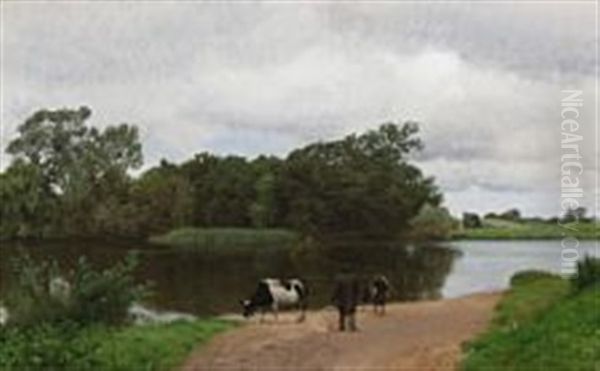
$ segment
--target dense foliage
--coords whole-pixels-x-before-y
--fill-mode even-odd
[[[92,113],[87,107],[75,109],[39,110],[18,127],[18,137],[9,143],[7,152],[15,157],[13,163],[0,177],[0,216],[2,220],[2,238],[25,237],[46,237],[54,235],[88,235],[101,232],[104,209],[119,203],[127,190],[129,180],[127,172],[142,165],[142,151],[137,128],[126,124],[108,126],[102,131],[85,124]]]
[[[323,235],[357,233],[373,236],[393,236],[404,229],[425,203],[440,204],[441,198],[431,178],[426,178],[418,168],[408,163],[405,157],[423,145],[414,136],[418,130],[417,124],[407,123],[402,126],[386,124],[360,135],[350,135],[340,140],[312,144],[291,153],[283,164],[281,174],[282,212],[287,223],[295,229],[314,235]]]
[[[69,276],[60,276],[57,261],[36,263],[29,256],[25,255],[14,261],[14,273],[16,278],[6,302],[10,315],[8,325],[14,327],[29,327],[44,324],[70,323],[79,325],[100,324],[116,325],[124,323],[127,319],[129,306],[145,296],[146,290],[144,285],[136,284],[133,279],[133,271],[138,263],[135,255],[130,255],[123,261],[103,270],[95,270],[82,257]]]
[[[133,179],[129,173],[142,165],[142,152],[137,127],[124,124],[97,129],[87,124],[92,112],[83,106],[79,109],[39,110],[18,127],[18,135],[8,146],[7,152],[13,156],[13,163],[0,176],[0,238],[35,238],[85,236],[112,236],[145,237],[182,227],[233,227],[286,228],[317,236],[351,233],[369,236],[391,237],[405,231],[410,221],[426,203],[437,206],[441,197],[431,178],[425,177],[419,169],[408,162],[408,156],[423,147],[416,135],[418,128],[414,123],[397,124],[389,123],[359,135],[353,134],[338,140],[314,143],[293,151],[285,158],[260,156],[254,159],[201,153],[178,165],[164,161]]]

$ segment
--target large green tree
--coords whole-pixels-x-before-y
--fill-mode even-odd
[[[188,226],[193,224],[194,206],[194,194],[190,183],[178,166],[162,160],[159,166],[150,169],[137,179],[133,185],[130,200],[135,206],[136,214],[130,223],[142,233],[149,234],[163,233],[173,228]]]
[[[311,234],[319,236],[354,235],[392,237],[400,234],[425,203],[436,205],[442,200],[431,178],[426,178],[417,167],[408,163],[407,157],[411,152],[422,149],[421,141],[414,136],[419,129],[415,123],[396,124],[389,123],[360,135],[350,135],[340,140],[312,144],[291,153],[283,166],[281,182],[285,199],[285,214],[290,225]]]
[[[236,156],[221,157],[207,153],[196,154],[193,159],[181,165],[181,169],[193,188],[194,198],[194,225],[201,226],[247,226],[251,224],[249,212],[254,195],[255,176],[249,163],[244,157]]]
[[[278,220],[282,217],[279,206],[280,206],[280,172],[282,160],[276,157],[270,156],[260,156],[253,160],[251,164],[254,174],[254,191],[253,202],[251,203],[249,213],[253,226],[258,228],[271,227],[281,224]]]
[[[63,223],[60,229],[68,233],[87,233],[95,229],[93,225],[93,212],[108,196],[112,197],[117,190],[122,190],[128,181],[127,172],[142,165],[142,153],[137,127],[124,124],[108,126],[101,130],[86,124],[92,113],[86,106],[76,109],[40,110],[36,112],[17,128],[18,136],[9,143],[7,150],[15,159],[33,168],[40,175],[43,188],[59,200],[58,217]]]
[[[17,160],[4,172],[0,174],[0,238],[10,238],[19,237],[23,238],[36,237],[46,237],[50,233],[55,222],[52,214],[56,207],[56,199],[47,187],[41,173],[38,168],[21,160]]]

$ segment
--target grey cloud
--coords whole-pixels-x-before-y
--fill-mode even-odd
[[[543,184],[557,184],[556,165],[560,152],[557,126],[560,90],[569,85],[586,89],[587,110],[593,108],[595,20],[588,4],[398,4],[273,3],[105,2],[15,3],[2,2],[2,146],[6,145],[17,123],[39,107],[92,106],[95,123],[106,124],[125,121],[140,125],[144,137],[147,162],[152,166],[161,156],[180,161],[201,150],[253,155],[263,152],[280,154],[313,140],[337,137],[390,120],[416,120],[423,123],[421,134],[427,147],[417,159],[456,199],[465,202],[467,190],[474,185],[485,192],[524,195]],[[589,143],[584,148],[588,163],[597,154]],[[592,116],[586,115],[586,137],[590,137]]]
[[[112,79],[136,79],[151,74],[154,79],[167,79],[174,75],[179,75],[198,58],[230,63],[236,67],[271,67],[291,60],[304,50],[316,44],[333,49],[359,53],[382,49],[404,54],[417,52],[425,45],[455,51],[465,60],[501,67],[538,77],[549,78],[551,74],[593,74],[595,66],[593,47],[595,43],[593,9],[589,4],[535,4],[531,5],[489,4],[437,4],[433,6],[393,3],[373,5],[331,4],[218,4],[162,3],[139,5],[112,3],[30,3],[5,6],[5,34],[3,42],[12,51],[2,57],[2,63],[17,73],[43,77],[47,82],[59,84]]]
[[[594,75],[596,61],[593,51],[597,40],[593,31],[595,26],[594,3],[580,4],[561,3],[495,4],[473,2],[468,4],[397,4],[389,3],[381,6],[335,7],[342,15],[331,18],[335,29],[355,33],[360,40],[366,38],[389,49],[413,51],[424,43],[457,51],[466,60],[516,71],[530,77],[548,79],[550,74]]]

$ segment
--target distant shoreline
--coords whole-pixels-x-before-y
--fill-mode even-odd
[[[27,244],[46,243],[104,241],[113,244],[128,244],[132,243],[158,247],[171,247],[205,249],[222,249],[233,250],[272,247],[292,247],[301,240],[300,234],[296,231],[279,228],[246,228],[224,227],[209,228],[187,227],[170,230],[166,233],[145,238],[125,238],[117,236],[57,236],[42,238],[22,238],[0,239],[4,243],[22,243]],[[523,222],[503,222],[504,226],[500,227],[488,225],[478,228],[467,228],[454,232],[449,238],[432,241],[437,242],[480,240],[484,241],[503,240],[523,241],[538,240],[560,240],[568,236],[584,241],[600,241],[600,224],[592,222],[582,223],[576,227],[580,229],[573,233],[565,233],[566,229],[554,224]],[[236,245],[237,249],[231,247]]]
[[[538,236],[517,236],[513,237],[509,236],[477,236],[461,235],[457,235],[453,237],[448,241],[478,241],[476,240],[485,241],[521,241],[540,240],[555,241],[560,240],[566,236],[546,236],[542,237]],[[600,241],[600,236],[582,236],[572,235],[579,240],[586,241]]]
[[[484,219],[482,227],[474,228],[465,228],[453,234],[452,240],[559,240],[569,236],[581,240],[600,240],[600,225],[595,222],[581,222],[573,227],[577,230],[570,231],[561,226],[557,223],[549,223],[518,221],[508,221],[493,219]]]

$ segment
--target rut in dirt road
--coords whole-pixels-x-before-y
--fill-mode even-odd
[[[252,323],[219,336],[192,356],[181,369],[188,371],[279,370],[370,370],[454,370],[460,358],[461,343],[470,339],[486,328],[500,294],[479,294],[457,299],[389,305],[386,317],[377,316],[369,310],[361,311],[358,316],[360,330],[355,333],[340,333],[334,330],[337,323],[336,312],[332,310],[322,310],[309,313],[307,321],[301,324],[295,323],[295,315],[281,315],[277,324],[271,320],[265,324]]]

